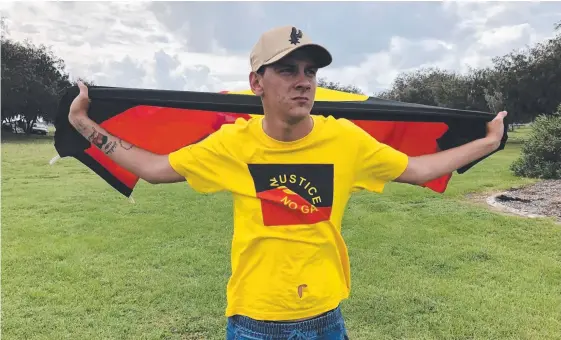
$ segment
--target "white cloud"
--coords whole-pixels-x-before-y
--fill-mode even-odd
[[[99,85],[207,91],[227,90],[248,88],[249,50],[259,34],[254,27],[256,22],[278,25],[281,14],[290,12],[292,4],[245,3],[237,5],[143,2],[120,3],[106,2],[14,2],[1,4],[12,38],[18,40],[30,39],[33,43],[51,45],[54,53],[63,58],[72,76],[92,79]],[[346,84],[353,84],[370,93],[387,88],[399,73],[429,66],[466,71],[466,65],[477,67],[489,65],[493,57],[507,53],[512,49],[535,43],[553,34],[552,28],[541,25],[542,20],[555,21],[551,13],[559,13],[548,8],[540,11],[540,4],[530,3],[476,2],[446,2],[439,4],[418,4],[407,6],[385,3],[368,4],[326,5],[321,17],[300,19],[301,27],[313,27],[312,36],[321,41],[329,40],[338,53],[334,56],[338,63],[322,71],[319,75]],[[418,18],[419,14],[433,12],[440,19],[428,22]],[[324,20],[334,17],[343,29],[335,29],[325,26]],[[394,26],[385,13],[397,15]],[[232,23],[244,26],[232,32]],[[234,15],[234,9],[242,11]],[[203,15],[210,13],[208,19]]]
[[[516,25],[510,26],[504,26],[490,29],[483,31],[477,33],[478,38],[477,43],[483,47],[487,47],[491,48],[499,44],[511,43],[521,38],[525,32],[532,34],[533,30],[527,22],[523,24]]]
[[[444,2],[444,8],[450,12],[455,14],[459,17],[460,21],[457,26],[457,29],[461,30],[470,29],[484,29],[491,20],[506,12],[508,8],[508,3],[486,2]]]
[[[351,66],[334,69],[327,69],[321,73],[332,79],[336,79],[341,82],[347,84],[354,84],[365,92],[370,94],[390,87],[394,79],[402,72],[411,71],[420,67],[429,67],[434,66],[446,68],[454,66],[452,55],[456,54],[456,46],[452,43],[436,39],[426,39],[418,41],[414,41],[401,37],[395,36],[390,39],[389,47],[384,50],[368,55],[360,63],[355,66]],[[422,54],[433,57],[422,61],[417,57]]]
[[[4,5],[11,39],[22,41],[29,38],[34,44],[44,44],[50,46],[54,53],[66,61],[67,70],[73,78],[84,77],[100,85],[131,87],[142,87],[181,90],[217,90],[229,84],[235,85],[237,81],[222,81],[221,78],[240,77],[249,66],[246,59],[230,54],[213,41],[213,54],[198,54],[187,51],[175,35],[169,32],[147,7],[148,3],[15,3]],[[77,22],[74,18],[81,18]]]
[[[539,42],[547,37],[547,32],[537,32],[528,21],[529,17],[508,17],[514,13],[521,14],[527,7],[521,7],[515,3],[444,2],[443,6],[447,14],[459,17],[456,27],[444,28],[453,31],[450,40],[428,38],[414,41],[405,37],[395,36],[390,39],[387,48],[369,55],[356,65],[331,70],[324,72],[329,78],[336,79],[344,83],[351,83],[361,88],[368,93],[376,92],[389,87],[399,73],[411,71],[423,67],[436,67],[454,70],[461,72],[467,72],[470,67],[483,67],[492,65],[492,57],[503,55],[515,48],[519,48]],[[506,20],[513,24],[499,24]]]

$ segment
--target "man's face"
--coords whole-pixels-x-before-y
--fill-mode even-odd
[[[279,118],[292,123],[296,123],[309,115],[313,106],[317,84],[316,74],[317,68],[308,56],[298,51],[296,51],[278,62],[265,68],[265,72],[261,76],[253,74],[250,79],[252,89],[255,94],[262,97],[264,107],[266,114],[274,114]]]

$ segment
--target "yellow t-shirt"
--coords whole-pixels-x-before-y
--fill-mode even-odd
[[[346,245],[341,235],[341,223],[345,207],[352,192],[364,189],[382,193],[385,183],[398,177],[406,168],[408,161],[407,155],[379,142],[349,120],[314,115],[314,129],[305,137],[295,142],[280,142],[269,137],[262,129],[262,115],[249,120],[239,119],[233,124],[225,125],[201,142],[183,148],[169,155],[170,164],[197,191],[204,193],[228,191],[234,195],[234,231],[231,253],[232,274],[228,283],[226,316],[241,314],[259,320],[286,320],[310,317],[335,308],[350,293],[350,266]]]

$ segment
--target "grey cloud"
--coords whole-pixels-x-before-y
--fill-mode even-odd
[[[176,3],[155,2],[149,7],[161,23],[177,36],[182,38],[190,52],[211,53],[214,39],[219,46],[226,49],[228,53],[247,54],[262,31],[278,25],[292,24],[308,32],[314,39],[328,47],[334,55],[333,67],[339,67],[358,64],[369,54],[387,49],[392,36],[400,36],[412,41],[419,41],[427,39],[435,39],[456,43],[459,52],[466,49],[474,43],[475,34],[480,27],[468,27],[462,30],[457,29],[457,25],[462,19],[462,11],[468,11],[480,20],[486,16],[485,7],[494,4],[506,6],[506,11],[488,20],[483,27],[493,27],[519,24],[530,21],[535,29],[541,31],[551,30],[552,18],[548,21],[532,19],[561,9],[560,3],[503,3],[475,4],[458,11],[449,10],[445,6],[457,6],[453,4],[413,2],[336,3],[294,2],[272,3],[200,2]],[[439,51],[430,52],[419,49],[421,54],[416,59],[418,64],[439,56]],[[405,56],[407,67],[414,64],[415,55]],[[510,48],[519,45],[519,41],[506,46]],[[502,46],[499,52],[505,51]]]
[[[69,45],[69,46],[78,47],[85,45],[83,40],[75,39],[65,39],[65,43]],[[58,41],[60,41],[59,39]]]
[[[63,35],[70,35],[72,34],[81,35],[85,34],[89,27],[78,22],[73,22],[69,23],[64,21],[53,19],[49,19],[48,21],[51,29],[54,29],[51,31],[57,31],[58,34]]]
[[[173,58],[170,56],[165,52],[161,50],[157,52],[156,52],[154,57],[156,62],[156,71],[169,71],[169,70],[177,68],[180,64],[180,63],[177,58]]]
[[[110,43],[113,44],[132,44],[139,39],[139,35],[135,33],[127,31],[118,30],[114,30],[110,32],[99,32],[96,36],[97,39],[91,39],[96,42],[98,46],[100,41],[104,44]]]
[[[217,81],[212,79],[210,76],[210,70],[208,66],[202,65],[197,65],[184,70],[184,76],[186,89],[191,90],[217,91]]]
[[[35,15],[36,15],[40,14],[38,9],[34,7],[27,4],[23,4],[23,3],[21,4],[17,4],[17,6],[22,6],[29,10],[30,14]]]
[[[50,26],[59,28],[60,29],[64,29],[69,27],[73,27],[80,26],[80,24],[78,23],[69,23],[66,21],[61,20],[56,18],[48,18],[47,21],[50,25]],[[81,28],[83,29],[87,28],[82,26]]]
[[[329,48],[334,55],[334,62],[327,73],[331,80],[354,82],[367,90],[386,86],[399,71],[416,68],[425,63],[460,70],[465,63],[488,62],[492,56],[501,55],[553,33],[553,25],[561,16],[561,5],[555,2],[525,3],[406,2],[349,2],[156,2],[138,5],[134,2],[125,6],[115,3],[65,3],[27,4],[13,5],[10,9],[20,18],[8,28],[25,36],[33,37],[29,32],[38,31],[42,39],[66,51],[68,66],[74,65],[93,70],[80,56],[82,43],[94,47],[88,58],[97,61],[96,82],[116,86],[139,87],[148,84],[167,89],[224,90],[226,85],[247,87],[247,76],[243,70],[237,74],[213,67],[210,61],[206,65],[186,66],[190,62],[188,52],[219,54],[223,48],[227,56],[246,56],[262,31],[278,25],[295,25]],[[505,39],[488,33],[490,29],[520,25],[529,24],[516,39]],[[451,51],[435,43],[432,49],[426,42],[439,40],[454,46]],[[147,70],[154,65],[153,83],[146,83]],[[400,37],[400,49],[392,49],[391,42]],[[488,9],[504,7],[504,11],[492,11]],[[136,58],[150,61],[141,63],[132,60]],[[180,53],[182,60],[169,53]],[[198,55],[197,63],[204,63]]]
[[[115,78],[119,80],[123,86],[137,87],[143,82],[142,78],[146,75],[146,70],[142,66],[137,64],[128,56],[119,62],[112,62],[110,65],[110,69],[115,71]]]
[[[91,65],[89,68],[90,73],[95,74],[95,73],[99,73],[103,72],[103,64],[99,63],[98,63]]]
[[[392,35],[406,36],[410,39],[434,38],[445,39],[449,37],[450,31],[434,25],[434,19],[451,28],[454,23],[445,13],[439,3],[354,3],[350,5],[346,3],[313,3],[309,2],[267,3],[219,3],[215,2],[171,3],[156,2],[150,7],[160,21],[176,35],[185,37],[189,51],[204,53],[212,51],[212,39],[216,39],[219,46],[224,48],[230,53],[248,53],[261,32],[275,26],[288,24],[297,26],[310,34],[315,40],[326,45],[334,54],[334,66],[356,63],[367,54],[386,47]]]
[[[146,28],[146,23],[143,21],[139,19],[133,18],[135,17],[124,16],[124,17],[120,19],[121,23],[125,26],[129,28]],[[133,14],[135,13],[130,13]]]
[[[553,33],[553,23],[561,16],[553,17],[550,13],[561,13],[561,3],[527,3],[492,2],[490,3],[452,3],[450,12],[454,12],[459,24],[454,31],[453,39],[458,43],[460,58],[467,48],[478,54],[478,58],[489,63],[493,57],[504,55],[514,50],[535,44],[535,39],[540,40]],[[509,30],[518,29],[522,29],[519,36],[497,34],[497,30],[507,34]],[[458,67],[464,66],[458,63]]]
[[[181,41],[187,46],[189,51],[203,53],[213,53],[213,40],[218,32],[214,30],[220,23],[225,17],[220,15],[220,13],[226,14],[229,18],[233,12],[224,12],[225,7],[229,8],[233,5],[230,3],[219,3],[211,2],[207,3],[195,2],[179,2],[175,3],[154,2],[149,7],[153,12],[158,20],[168,29]]]
[[[127,87],[138,88],[143,87],[144,77],[146,76],[146,72],[145,68],[135,62],[128,56],[119,61],[112,61],[106,64],[101,65],[95,65],[90,68],[90,70],[103,70],[103,76],[96,75],[93,79],[97,84],[110,86]]]
[[[169,43],[170,41],[166,36],[160,35],[152,35],[147,38],[147,39],[149,42],[156,43]]]
[[[40,31],[34,26],[29,24],[25,24],[20,27],[20,29],[21,31],[27,33],[37,33]]]
[[[154,54],[155,66],[154,72],[155,74],[155,83],[157,88],[171,90],[209,91],[213,92],[223,90],[223,84],[225,80],[223,77],[219,79],[211,75],[211,69],[206,65],[194,65],[180,70],[181,64],[176,56],[172,56],[161,50]]]
[[[176,69],[180,64],[180,63],[177,59],[170,56],[165,52],[160,50],[161,51],[156,52],[154,57],[155,61],[155,80],[158,88],[173,90],[182,90],[185,85],[185,80],[182,76],[172,75],[172,71]]]
[[[488,13],[487,9],[491,6],[498,6],[503,7],[503,11],[498,14],[491,17],[486,20],[485,25],[489,27],[496,27],[519,24],[527,22],[531,22],[532,27],[540,31],[551,31],[553,27],[553,23],[561,17],[561,3],[557,2],[491,2],[489,3],[467,3],[457,8],[456,17],[460,19],[470,15],[476,18],[484,18]]]

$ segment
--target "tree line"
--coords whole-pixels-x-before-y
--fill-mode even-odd
[[[36,46],[28,40],[21,42],[6,38],[7,29],[3,17],[0,23],[2,32],[1,41],[1,77],[2,81],[1,88],[1,118],[2,124],[16,124],[15,119],[17,119],[17,123],[27,134],[30,130],[40,117],[47,122],[54,122],[58,106],[58,102],[64,90],[73,85],[77,82],[69,80],[69,75],[65,71],[65,62],[44,45]],[[93,83],[84,79],[85,83],[92,85]]]
[[[454,71],[435,68],[427,68],[400,74],[394,81],[389,89],[373,95],[385,99],[462,109],[497,112],[505,109],[509,112],[508,123],[525,123],[533,121],[538,115],[549,115],[555,112],[561,101],[561,21],[553,26],[556,35],[552,38],[525,49],[513,51],[506,55],[494,58],[491,66],[472,70],[462,74]],[[1,119],[3,124],[19,117],[28,133],[39,117],[48,122],[53,122],[55,118],[59,99],[65,89],[76,84],[69,77],[65,70],[65,62],[44,45],[37,46],[28,41],[20,42],[6,38],[7,29],[2,19],[1,55],[2,99]],[[320,79],[319,86],[355,93],[363,93],[358,87]],[[91,81],[83,80],[89,85],[93,85]]]
[[[561,21],[554,25],[554,37],[530,47],[513,51],[503,56],[493,58],[491,66],[480,68],[471,68],[468,72],[463,73],[435,68],[425,68],[399,74],[389,89],[372,95],[381,98],[406,102],[460,109],[484,111],[495,113],[504,110],[509,112],[506,122],[519,124],[532,122],[538,115],[553,115],[561,103]],[[359,88],[321,79],[320,85],[328,88],[363,94]]]

